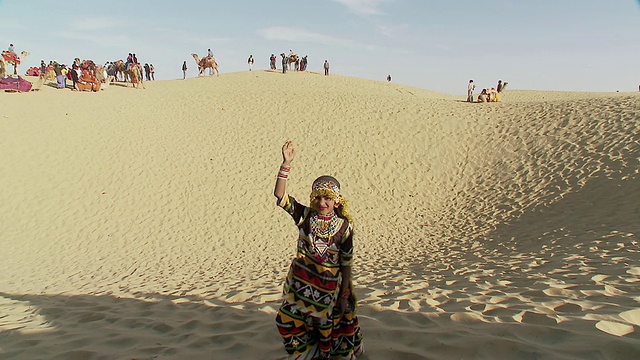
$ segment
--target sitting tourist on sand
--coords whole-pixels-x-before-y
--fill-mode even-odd
[[[497,92],[496,88],[492,87],[489,92],[489,101],[492,102],[498,102],[500,101],[499,97],[499,93]]]
[[[481,93],[478,96],[477,102],[488,102],[488,96],[487,89],[482,89]]]

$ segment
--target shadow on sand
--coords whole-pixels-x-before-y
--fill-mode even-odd
[[[3,303],[11,303],[9,318],[17,313],[23,320],[7,324],[7,317],[0,323],[0,354],[3,359],[150,359],[159,357],[165,359],[213,359],[232,354],[234,359],[283,359],[283,352],[272,314],[256,310],[237,309],[231,306],[212,306],[201,299],[179,299],[156,295],[144,296],[147,300],[100,295],[23,295],[0,293]],[[513,324],[487,323],[427,313],[405,313],[362,307],[360,313],[367,353],[359,359],[448,359],[454,358],[477,359],[630,359],[640,357],[640,336],[625,338],[607,337],[585,322],[556,324],[538,317],[529,319],[530,323]]]

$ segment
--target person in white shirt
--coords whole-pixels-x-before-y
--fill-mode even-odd
[[[252,69],[253,63],[254,65],[254,60],[252,55],[250,55],[250,57],[248,59],[249,71],[253,70]]]
[[[473,93],[475,89],[475,85],[473,81],[474,80],[469,80],[468,89],[468,96],[467,101],[470,102],[474,102],[473,97]]]

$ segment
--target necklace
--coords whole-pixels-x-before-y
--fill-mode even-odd
[[[326,215],[314,214],[311,218],[310,224],[311,232],[317,237],[324,239],[328,239],[332,236],[338,231],[338,227],[340,222],[340,218],[333,212]]]
[[[310,227],[311,231],[310,236],[316,253],[314,256],[318,261],[323,262],[327,260],[327,250],[330,246],[331,242],[331,237],[336,234],[339,228],[340,222],[341,219],[333,213],[327,215],[313,214],[310,220]]]

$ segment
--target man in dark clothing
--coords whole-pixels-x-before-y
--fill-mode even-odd
[[[145,73],[145,77],[147,81],[150,81],[150,68],[148,64],[149,63],[145,63],[144,68]]]
[[[287,58],[283,52],[281,55],[282,59],[282,63],[283,73],[286,73],[287,67]]]

